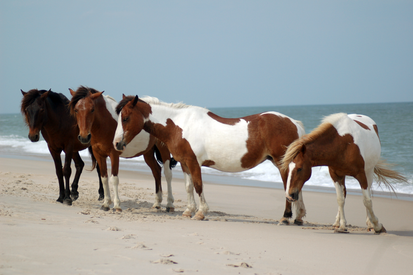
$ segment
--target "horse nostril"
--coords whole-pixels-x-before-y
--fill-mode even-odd
[[[299,194],[300,193],[296,192],[292,194],[291,195],[292,199],[294,200],[298,200],[299,196]]]
[[[91,139],[91,134],[89,133],[87,137],[87,140],[90,141]]]

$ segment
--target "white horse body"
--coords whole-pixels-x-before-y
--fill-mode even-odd
[[[354,114],[349,114],[339,113],[328,117],[323,121],[330,122],[336,129],[339,135],[342,136],[348,134],[352,135],[355,144],[359,147],[361,156],[363,157],[365,164],[365,170],[367,174],[370,173],[373,175],[374,168],[380,159],[381,151],[381,146],[378,134],[374,128],[375,122],[369,117],[364,115]],[[365,125],[368,129],[362,128],[356,121],[358,121]],[[369,180],[369,186],[371,186],[371,182]]]

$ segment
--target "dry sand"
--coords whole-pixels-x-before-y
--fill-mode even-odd
[[[58,195],[58,186],[52,163],[48,161],[0,158],[0,274],[215,274],[407,274],[413,271],[413,202],[389,198],[374,198],[373,203],[376,214],[389,232],[379,235],[366,231],[365,212],[361,196],[349,195],[346,201],[346,217],[349,224],[349,234],[334,233],[331,226],[336,214],[337,206],[335,194],[312,192],[304,192],[307,214],[304,226],[281,226],[278,221],[284,210],[285,199],[282,191],[274,189],[232,186],[205,183],[204,188],[210,211],[205,221],[196,221],[181,217],[186,205],[186,195],[183,180],[173,178],[173,192],[175,199],[175,213],[165,213],[166,195],[166,185],[163,179],[164,194],[163,209],[159,210],[150,208],[155,200],[153,178],[149,174],[120,170],[120,195],[123,213],[105,212],[99,210],[101,203],[97,201],[97,177],[95,172],[84,170],[79,185],[80,198],[69,207],[56,202]],[[173,173],[181,173],[178,168]]]

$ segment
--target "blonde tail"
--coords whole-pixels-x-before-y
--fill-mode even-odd
[[[376,179],[379,184],[384,183],[386,187],[390,189],[395,193],[395,192],[394,188],[389,180],[393,182],[407,182],[407,178],[406,178],[401,174],[396,171],[390,169],[387,167],[395,166],[388,163],[383,159],[380,159],[379,161],[374,168],[374,173],[376,177]]]

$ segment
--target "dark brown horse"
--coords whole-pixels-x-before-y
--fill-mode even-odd
[[[21,111],[29,128],[28,138],[33,142],[39,141],[40,136],[40,132],[47,143],[49,150],[54,161],[56,173],[59,184],[59,196],[57,201],[68,205],[72,205],[72,200],[76,200],[79,196],[78,189],[78,182],[84,166],[84,164],[78,152],[87,148],[88,146],[82,144],[77,140],[78,132],[76,122],[71,116],[68,108],[69,100],[62,94],[51,91],[33,89],[28,92],[21,90],[23,97],[21,104]],[[71,162],[72,158],[74,160],[76,171],[72,186],[72,191],[70,191]],[[65,151],[65,163],[62,170],[61,152]],[[98,192],[103,199],[103,188],[99,177],[100,187]],[[64,177],[66,184],[66,189],[63,179]],[[99,176],[99,169],[97,169],[98,173]]]
[[[166,165],[164,165],[166,178],[168,182],[168,198],[167,211],[174,211],[171,183],[172,175],[169,164],[173,161],[166,146],[157,141],[154,137],[147,134],[139,136],[135,141],[134,146],[131,146],[129,151],[121,152],[115,149],[113,142],[118,121],[118,116],[115,110],[117,103],[112,97],[102,95],[102,93],[94,89],[81,86],[75,91],[69,89],[72,95],[71,103],[69,104],[71,113],[76,119],[79,131],[78,140],[86,145],[90,144],[98,164],[101,169],[101,173],[105,197],[102,209],[108,211],[111,203],[110,193],[108,183],[108,175],[106,161],[108,156],[111,161],[111,176],[109,181],[113,184],[114,192],[114,210],[121,211],[118,189],[119,181],[118,177],[119,165],[119,157],[130,158],[143,155],[145,161],[151,169],[155,180],[157,198],[154,207],[159,208],[162,200],[161,173],[161,168],[155,158],[154,154],[156,147]]]
[[[296,139],[305,133],[302,123],[276,112],[267,112],[240,118],[222,118],[204,108],[179,104],[170,104],[161,102],[155,98],[145,98],[145,100],[130,96],[123,99],[122,105],[121,118],[123,130],[123,138],[118,144],[118,149],[127,149],[132,140],[143,132],[147,132],[165,143],[176,160],[180,162],[186,178],[187,191],[189,200],[188,206],[183,215],[190,216],[196,211],[196,205],[193,196],[193,187],[200,197],[200,206],[193,219],[203,219],[208,210],[208,206],[204,197],[201,172],[201,166],[207,166],[225,172],[238,172],[248,170],[267,160],[271,161],[276,167],[284,154],[287,146]],[[296,223],[302,224],[302,218],[305,214],[304,204],[300,195],[301,200],[296,205],[297,212]],[[286,201],[286,206],[282,222],[288,223],[288,219],[292,216],[291,206],[290,202]],[[281,171],[281,176],[285,185],[287,179],[288,171]]]

